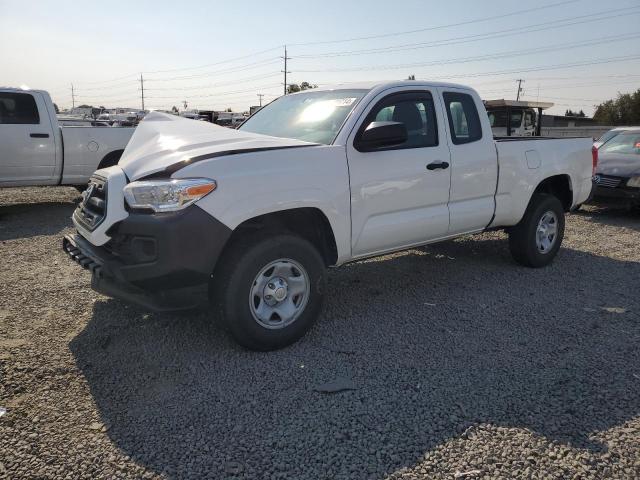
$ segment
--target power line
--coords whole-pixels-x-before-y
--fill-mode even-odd
[[[405,31],[351,38],[335,40],[331,40],[312,42],[291,43],[290,46],[304,46],[342,43],[362,40],[366,40],[391,37],[436,30],[466,25],[505,18],[531,12],[538,11],[578,2],[580,0],[569,0],[560,2],[522,10],[515,11],[508,13],[494,16],[486,17],[450,24]]]
[[[147,91],[164,91],[168,90],[173,91],[178,90],[182,91],[187,90],[192,90],[210,88],[214,88],[229,85],[233,85],[241,83],[246,83],[252,81],[259,80],[263,80],[269,78],[278,77],[282,74],[278,72],[267,75],[263,75],[263,74],[245,78],[244,79],[234,80],[227,81],[210,84],[204,84],[192,86],[176,87],[166,87],[150,88],[146,88]]]
[[[269,65],[280,62],[280,57],[275,57],[251,63],[222,70],[217,70],[213,72],[208,72],[184,76],[180,76],[165,78],[150,78],[149,81],[155,81],[159,82],[188,79],[205,77],[210,76],[216,76],[227,73],[233,73],[239,71],[249,70],[261,66]]]
[[[216,66],[221,64],[228,63],[248,58],[272,51],[280,49],[282,47],[278,46],[242,56],[220,61],[203,65],[192,67],[186,67],[170,69],[162,70],[149,71],[143,72],[148,74],[161,73],[174,72],[174,71],[193,70],[203,68],[207,68],[212,66]]]
[[[575,76],[549,77],[528,77],[528,80],[532,81],[547,80],[581,80],[585,78],[584,75],[573,75]],[[635,78],[640,77],[640,74],[610,74],[606,75],[589,75],[589,78],[594,79],[619,78]],[[510,83],[514,80],[508,79],[500,79],[496,80],[479,83],[480,84],[475,83],[474,85],[479,86],[490,85],[504,83]],[[573,86],[576,84],[572,83],[568,86]],[[609,83],[615,83],[614,81]],[[629,83],[628,81],[625,83]]]
[[[338,51],[315,54],[296,55],[295,58],[304,60],[309,59],[329,58],[345,56],[362,55],[397,52],[467,43],[524,34],[531,33],[581,24],[595,22],[623,16],[640,14],[640,11],[628,11],[640,9],[640,5],[611,10],[607,10],[586,15],[572,17],[520,27],[516,27],[492,32],[455,37],[427,42],[410,43],[378,48],[346,51]],[[625,12],[615,14],[613,12]],[[575,21],[578,19],[586,20]]]
[[[529,55],[569,49],[588,46],[627,40],[640,37],[640,33],[632,33],[587,40],[582,42],[566,43],[528,49],[503,52],[491,54],[453,59],[390,65],[361,66],[361,67],[312,70],[298,70],[298,72],[310,73],[331,72],[347,72],[366,71],[389,70],[428,66],[445,65],[464,63],[468,63]]]
[[[254,92],[257,90],[259,91],[263,89],[275,88],[281,86],[277,82],[276,84],[264,85],[259,86],[248,89],[233,91],[222,93],[212,93],[200,95],[189,95],[185,97],[189,99],[197,98],[220,97],[229,96],[238,93]],[[164,99],[175,98],[175,96],[150,96],[146,98],[160,99]]]
[[[486,76],[512,74],[523,73],[535,71],[540,71],[561,69],[603,64],[611,63],[615,63],[623,61],[640,59],[640,54],[626,56],[612,57],[590,61],[586,61],[569,64],[564,63],[547,66],[539,66],[527,68],[512,69],[487,72],[482,72],[470,74],[459,74],[447,75],[429,74],[436,78],[473,78]]]
[[[136,85],[140,79],[137,77],[128,82],[114,85],[95,87],[87,87],[81,86],[80,90],[85,91],[104,91],[107,87],[109,90],[116,89],[125,89],[129,88],[133,85]]]

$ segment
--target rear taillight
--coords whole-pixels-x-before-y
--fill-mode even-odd
[[[598,150],[594,145],[592,148],[592,176],[595,175],[597,167],[598,161]]]

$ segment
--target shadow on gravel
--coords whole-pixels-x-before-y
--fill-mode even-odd
[[[572,213],[583,217],[597,224],[622,227],[636,231],[640,231],[640,208],[628,208],[617,206],[611,206],[591,205],[577,212]]]
[[[640,298],[629,291],[640,276],[640,263],[622,262],[565,249],[550,268],[533,270],[517,267],[509,258],[505,240],[463,240],[351,265],[331,272],[325,313],[312,332],[298,343],[282,351],[267,353],[244,352],[205,315],[149,315],[114,300],[95,303],[92,321],[69,345],[85,376],[113,443],[142,465],[171,477],[206,476],[213,478],[379,478],[402,467],[414,465],[421,456],[448,439],[461,436],[468,427],[482,423],[530,429],[550,440],[592,450],[607,450],[590,435],[620,424],[640,414],[639,380]],[[333,394],[317,393],[315,387],[339,377],[354,381],[356,390]]]
[[[62,202],[28,203],[0,206],[0,241],[46,235],[55,235],[64,229],[72,226],[71,216],[79,198],[74,201]]]

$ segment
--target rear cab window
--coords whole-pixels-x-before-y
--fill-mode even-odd
[[[479,115],[473,97],[469,94],[454,92],[443,92],[443,97],[449,125],[452,142],[457,145],[469,143],[477,141],[482,138],[482,130]]]
[[[40,124],[38,109],[33,95],[27,93],[9,92],[0,92],[0,124]]]

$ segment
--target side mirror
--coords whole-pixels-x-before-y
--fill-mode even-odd
[[[362,133],[356,145],[357,150],[364,152],[369,151],[374,151],[381,148],[399,145],[407,141],[408,135],[404,123],[389,121],[371,122]]]

